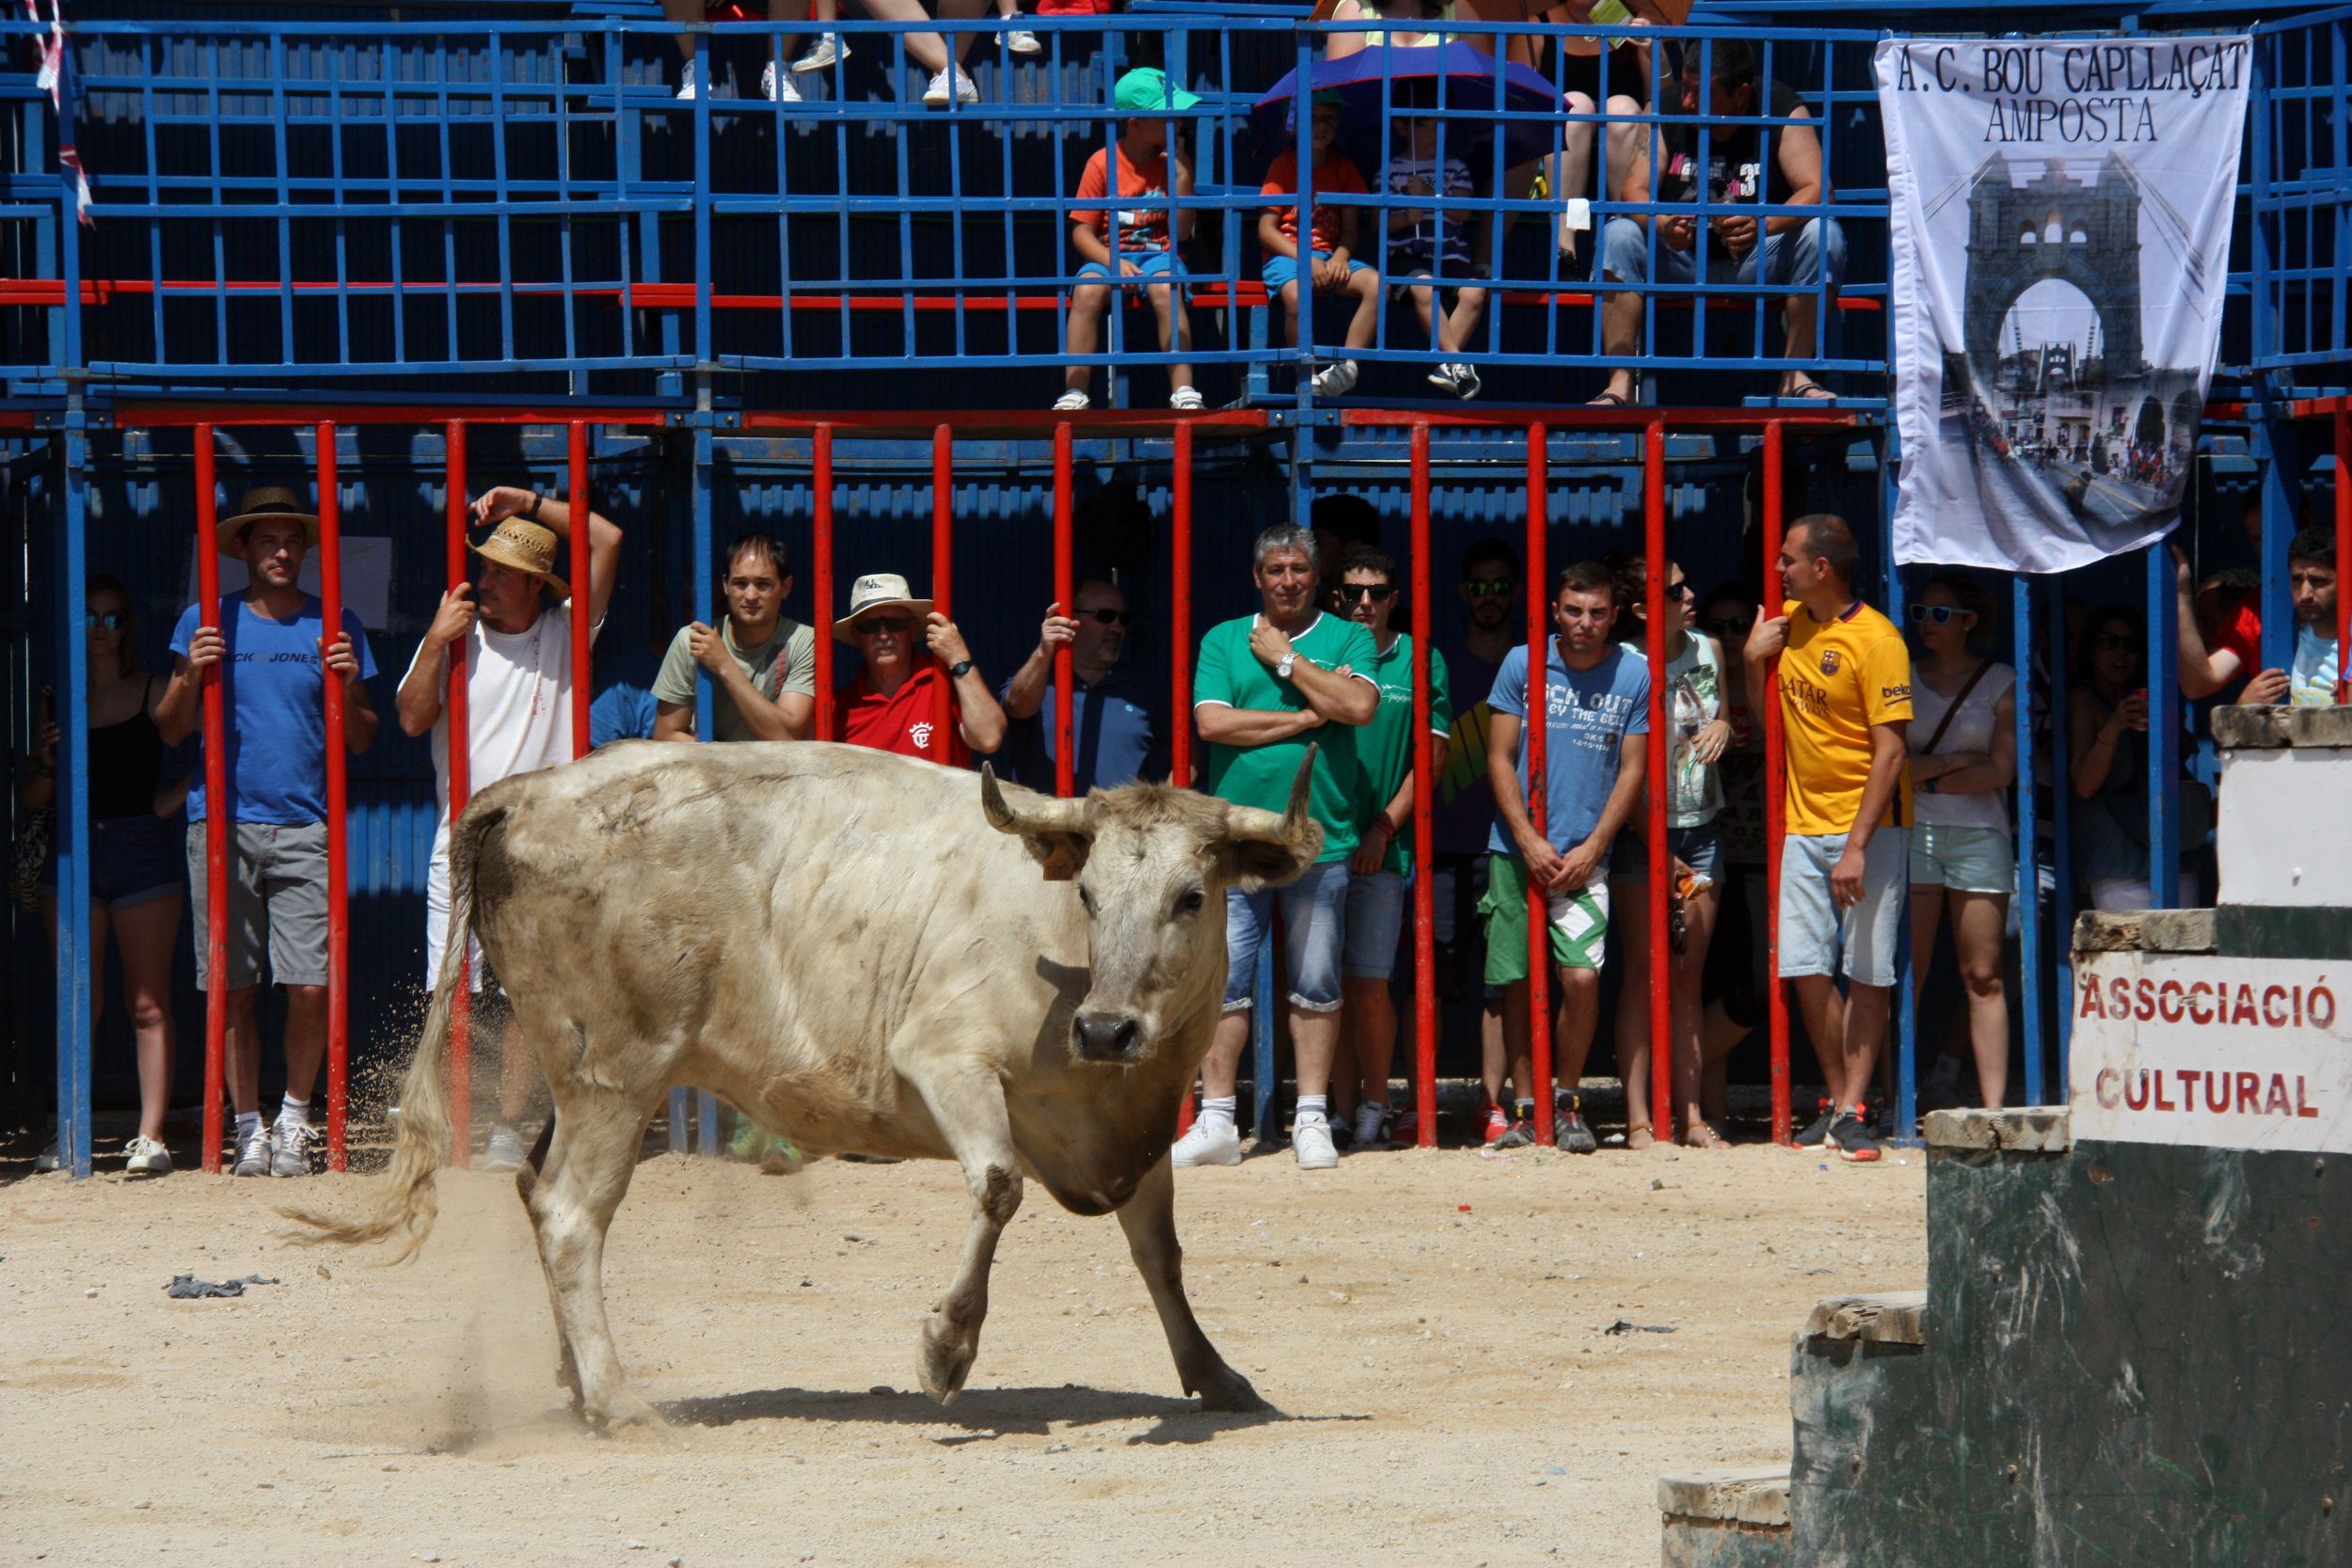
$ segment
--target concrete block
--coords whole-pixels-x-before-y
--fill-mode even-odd
[[[1657,1500],[1662,1516],[1661,1560],[1666,1568],[1789,1568],[1788,1472],[1785,1466],[1706,1470],[1660,1477]]]
[[[2008,1151],[2062,1153],[2071,1147],[2070,1112],[2065,1105],[2020,1108],[1947,1110],[1928,1113],[1922,1127],[1929,1148],[1960,1151]]]
[[[1926,1345],[1926,1291],[1920,1291],[1829,1297],[1817,1303],[1803,1332],[1807,1337],[1885,1344]]]
[[[2141,951],[2173,953],[2214,953],[2217,947],[2216,911],[2209,909],[2135,911],[2084,911],[2078,915],[2073,935],[2075,952]]]
[[[2352,707],[2220,706],[2211,710],[2209,718],[2215,745],[2221,750],[2296,748],[2352,748]]]

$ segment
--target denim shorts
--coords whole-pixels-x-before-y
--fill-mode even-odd
[[[1907,889],[1907,849],[1905,830],[1883,827],[1872,835],[1865,851],[1864,899],[1850,910],[1838,911],[1832,894],[1829,875],[1846,846],[1847,834],[1786,835],[1782,855],[1778,974],[1783,978],[1836,974],[1842,951],[1844,974],[1856,983],[1887,988],[1895,983],[1899,926]]]
[[[243,989],[260,982],[262,953],[266,942],[271,978],[278,986],[326,985],[328,977],[327,829],[324,824],[285,825],[233,823],[229,841],[228,989]],[[199,990],[209,990],[209,938],[206,876],[206,823],[190,822],[186,837]]]
[[[1407,900],[1408,879],[1397,873],[1384,870],[1366,875],[1351,875],[1344,903],[1343,978],[1387,980],[1393,973]]]
[[[1962,893],[2010,895],[2014,889],[2016,862],[2009,832],[2001,829],[1968,826],[1916,824],[1909,832],[1909,879],[1915,887],[1939,886]]]
[[[1246,1010],[1252,1006],[1258,954],[1270,930],[1273,912],[1279,903],[1285,929],[1285,954],[1291,1003],[1306,1011],[1329,1012],[1340,1006],[1343,927],[1350,874],[1344,858],[1318,863],[1289,884],[1246,893],[1235,887],[1228,890],[1227,932],[1229,967],[1224,1000],[1225,1012]]]
[[[183,892],[186,881],[174,824],[150,814],[114,818],[94,818],[90,821],[88,887],[90,905],[112,912]],[[41,884],[54,895],[58,883],[55,845],[41,875]]]
[[[1296,258],[1270,254],[1265,260],[1262,274],[1263,280],[1268,293],[1278,299],[1283,289],[1299,279],[1300,264]],[[1350,277],[1368,268],[1368,263],[1351,258],[1347,265]],[[1311,256],[1312,261],[1319,261],[1329,259],[1330,252],[1316,249]]]
[[[1142,251],[1123,246],[1117,257],[1119,261],[1135,264],[1144,278],[1169,278],[1175,270],[1175,257],[1168,250]],[[1089,261],[1077,269],[1076,277],[1083,281],[1128,281],[1132,285],[1134,281],[1113,274],[1108,263]]]
[[[1694,827],[1668,829],[1669,852],[1700,875],[1719,884],[1723,879],[1723,830],[1719,820],[1713,819]],[[1647,873],[1646,843],[1639,833],[1627,830],[1618,833],[1613,843],[1608,875],[1612,879],[1637,879]]]

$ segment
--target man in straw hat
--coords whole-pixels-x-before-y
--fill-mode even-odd
[[[449,910],[449,730],[443,702],[450,649],[463,641],[467,686],[467,749],[469,788],[477,792],[504,778],[562,764],[573,755],[571,588],[552,569],[571,521],[566,502],[517,488],[499,487],[478,498],[471,509],[472,524],[492,531],[470,547],[479,563],[477,578],[447,590],[396,694],[396,711],[403,732],[414,736],[430,734],[439,815],[428,870],[425,959],[427,991],[437,984]],[[515,1125],[528,1109],[532,1080],[530,1053],[515,1048],[502,1053],[500,1113],[478,1169],[511,1170],[520,1165],[526,1148]],[[589,515],[588,603],[592,640],[601,626],[617,577],[621,530],[592,511]],[[481,958],[469,948],[469,987],[482,990]]]
[[[219,549],[244,562],[249,583],[241,594],[222,597],[212,626],[199,626],[203,605],[184,610],[170,639],[175,670],[154,714],[164,742],[176,745],[199,728],[205,672],[220,667],[229,798],[212,801],[199,773],[186,803],[198,987],[227,987],[227,1083],[236,1113],[234,1175],[306,1176],[313,1139],[309,1105],[326,1047],[328,973],[325,680],[344,682],[342,743],[355,754],[370,748],[379,721],[362,683],[376,672],[361,624],[347,608],[331,641],[324,625],[322,602],[298,585],[303,560],[318,537],[318,519],[289,488],[248,490],[236,515],[219,525]],[[272,978],[287,997],[285,1098],[274,1126],[264,1126],[260,1106],[261,1039],[256,993],[265,939]],[[205,820],[214,810],[230,814],[228,974],[209,974]]]
[[[1009,722],[993,690],[977,669],[960,629],[928,599],[914,597],[903,576],[871,573],[855,579],[848,614],[834,624],[834,636],[861,650],[865,662],[860,672],[836,689],[844,741],[966,768],[973,752],[994,752],[1004,741]],[[937,688],[943,680],[950,684],[954,736],[939,736]],[[918,646],[932,657],[919,659]]]

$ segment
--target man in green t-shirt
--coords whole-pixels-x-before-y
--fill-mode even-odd
[[[1368,630],[1318,609],[1315,542],[1307,529],[1282,524],[1259,535],[1252,565],[1263,610],[1213,627],[1203,640],[1194,682],[1195,721],[1207,751],[1205,790],[1227,801],[1281,813],[1309,744],[1317,746],[1309,809],[1326,835],[1320,860],[1282,888],[1228,889],[1228,974],[1223,1014],[1203,1069],[1200,1117],[1172,1152],[1176,1166],[1237,1164],[1240,1147],[1234,1121],[1238,1063],[1248,1039],[1256,959],[1279,899],[1285,923],[1290,1016],[1298,1093],[1292,1143],[1304,1168],[1329,1168],[1338,1160],[1327,1121],[1327,1087],[1339,1030],[1342,923],[1349,857],[1358,846],[1359,780],[1356,729],[1375,718],[1380,699],[1372,673],[1378,656]]]
[[[792,585],[787,546],[770,534],[746,532],[729,546],[720,582],[728,611],[717,629],[695,621],[677,631],[650,689],[657,703],[655,739],[691,742],[697,739],[698,666],[712,675],[713,737],[722,741],[802,739],[813,733],[815,640],[814,629],[783,614],[781,607]]]
[[[1376,1147],[1386,1143],[1390,1130],[1389,1080],[1398,1025],[1390,984],[1404,922],[1407,881],[1413,867],[1403,837],[1415,811],[1412,705],[1415,644],[1390,625],[1399,603],[1398,565],[1386,552],[1359,546],[1342,558],[1336,593],[1342,611],[1371,633],[1376,652],[1371,673],[1381,694],[1377,714],[1357,736],[1359,784],[1356,814],[1359,831],[1344,909],[1340,1085],[1343,1094],[1351,1066],[1359,1087],[1352,1147]],[[1446,666],[1441,656],[1431,649],[1429,687],[1433,780],[1451,733],[1452,716]]]

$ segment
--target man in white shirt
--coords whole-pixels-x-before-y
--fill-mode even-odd
[[[506,777],[559,765],[573,758],[571,588],[550,569],[571,521],[566,501],[501,486],[473,502],[472,522],[494,531],[471,548],[482,563],[477,581],[449,589],[398,690],[395,705],[402,729],[410,736],[431,735],[439,815],[428,876],[425,962],[428,991],[437,986],[449,916],[449,736],[443,700],[450,649],[463,641],[467,689],[469,786],[475,793]],[[532,1081],[530,1053],[520,1047],[502,1052],[500,1113],[477,1169],[514,1170],[524,1159],[525,1146],[515,1125],[528,1109]],[[616,578],[622,531],[591,511],[587,583],[591,639],[601,626]],[[480,990],[483,974],[478,952],[469,947],[469,988]]]

